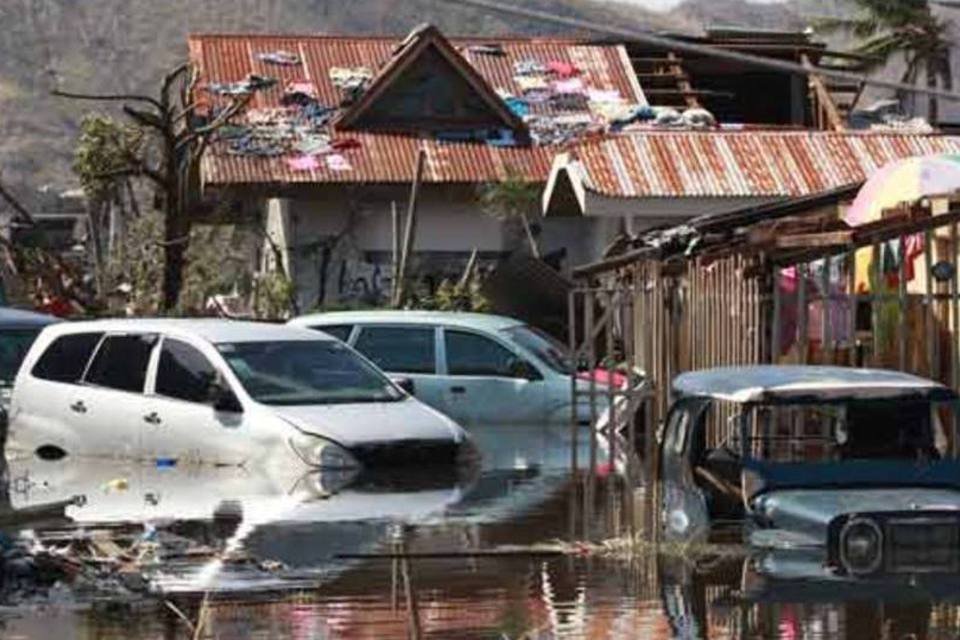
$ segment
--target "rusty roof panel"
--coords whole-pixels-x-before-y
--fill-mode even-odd
[[[863,181],[878,168],[889,161],[911,156],[960,152],[960,137],[950,136],[868,132],[767,131],[709,132],[651,130],[624,134],[581,143],[573,151],[587,174],[589,188],[599,194],[612,197],[784,197],[808,195]]]
[[[467,143],[451,144],[394,134],[346,131],[334,133],[333,139],[352,138],[360,142],[361,147],[342,152],[353,168],[348,171],[331,171],[324,165],[313,171],[292,171],[284,157],[266,158],[232,155],[216,144],[206,155],[202,165],[204,184],[211,186],[238,184],[383,183],[411,181],[417,148],[422,144],[427,152],[425,179],[431,182],[484,182],[504,178],[509,167],[530,180],[545,181],[556,148],[530,146],[509,148]],[[320,103],[336,107],[342,98],[329,77],[329,68],[365,66],[375,72],[390,60],[400,39],[388,37],[281,36],[277,35],[194,35],[189,40],[190,58],[199,66],[201,83],[240,81],[251,73],[278,78],[278,86],[256,94],[251,109],[278,107],[284,86],[292,81],[313,83]],[[450,41],[493,89],[515,94],[522,93],[514,78],[514,62],[525,60],[570,62],[578,66],[590,88],[616,90],[629,102],[645,102],[622,45],[587,45],[575,40],[509,38],[505,39],[454,39]],[[304,64],[289,66],[271,65],[258,61],[257,54],[278,50],[290,51],[299,55]],[[502,57],[471,52],[469,45],[498,42],[506,53]],[[198,96],[209,106],[218,102],[201,91]],[[533,113],[551,113],[550,107],[536,104]]]

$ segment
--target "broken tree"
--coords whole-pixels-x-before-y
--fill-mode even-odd
[[[164,215],[162,309],[169,312],[177,306],[183,282],[186,252],[192,223],[201,206],[199,170],[200,160],[219,129],[246,108],[255,90],[231,97],[215,116],[205,120],[196,116],[197,104],[193,95],[198,76],[191,64],[182,64],[164,76],[158,98],[144,95],[112,94],[103,95],[78,93],[56,90],[53,95],[78,100],[122,102],[122,111],[144,135],[145,142],[127,155],[125,165],[111,170],[108,177],[135,177],[149,179],[155,187],[157,209]]]

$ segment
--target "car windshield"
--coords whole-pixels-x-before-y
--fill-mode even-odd
[[[39,329],[7,329],[0,331],[0,387],[7,387],[12,386],[24,357],[39,333]]]
[[[953,405],[948,403],[935,404],[920,400],[857,400],[843,403],[780,405],[757,405],[748,412],[749,453],[752,458],[775,463],[810,463],[873,459],[940,459],[952,457],[951,444],[954,420]],[[734,427],[731,431],[732,440],[738,440]]]
[[[567,347],[551,336],[533,327],[522,325],[500,331],[512,341],[532,353],[553,370],[562,374],[570,374],[574,372],[573,364]]]
[[[380,372],[363,360],[342,343],[333,340],[301,341],[221,343],[217,347],[248,393],[255,401],[270,405],[301,405],[388,402],[400,400],[405,396]]]

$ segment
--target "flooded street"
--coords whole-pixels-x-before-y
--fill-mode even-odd
[[[160,468],[105,462],[34,462],[11,466],[11,501],[15,509],[84,494],[85,504],[68,508],[69,521],[50,522],[36,529],[40,539],[68,538],[80,531],[107,530],[115,540],[165,535],[192,542],[180,557],[170,556],[145,575],[166,598],[87,599],[56,590],[44,604],[5,607],[0,613],[0,638],[192,638],[194,621],[203,618],[203,637],[232,638],[728,638],[754,637],[809,638],[955,638],[960,627],[960,609],[931,601],[950,599],[949,589],[931,597],[920,587],[906,587],[891,593],[830,589],[828,585],[774,584],[755,577],[748,559],[735,547],[720,547],[696,559],[654,554],[599,554],[573,544],[586,532],[597,542],[629,530],[634,506],[618,477],[601,477],[594,488],[592,516],[584,519],[584,487],[569,474],[569,433],[566,428],[525,428],[474,430],[485,461],[475,473],[447,473],[424,468],[382,476],[298,478],[289,485],[234,469]],[[578,459],[589,458],[584,445]]]

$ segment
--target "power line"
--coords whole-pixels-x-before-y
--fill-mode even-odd
[[[594,32],[671,50],[727,60],[753,66],[783,71],[789,73],[806,76],[813,73],[819,76],[860,83],[905,92],[929,95],[953,101],[960,101],[960,93],[873,78],[860,73],[806,66],[802,64],[753,55],[709,45],[700,44],[642,30],[608,26],[582,19],[562,16],[538,10],[508,5],[496,0],[439,0],[452,5],[461,6],[467,5],[492,12],[541,21]],[[960,6],[960,0],[955,0],[956,6]],[[947,3],[951,0],[940,0]]]

